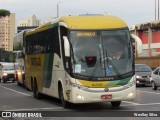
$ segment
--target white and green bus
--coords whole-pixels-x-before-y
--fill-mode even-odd
[[[136,92],[134,70],[134,54],[132,48],[132,41],[130,33],[128,28],[125,22],[119,18],[114,16],[108,15],[93,15],[87,16],[84,15],[80,16],[65,16],[58,19],[53,22],[50,22],[32,31],[27,32],[24,37],[25,39],[25,68],[26,84],[29,89],[33,91],[34,98],[41,98],[43,94],[58,98],[61,100],[63,107],[69,107],[70,103],[82,103],[107,102],[111,102],[112,106],[119,106],[121,103],[121,101],[133,100],[135,98]],[[118,57],[116,60],[115,57],[123,53],[122,57]],[[117,51],[121,51],[118,53],[113,53]]]

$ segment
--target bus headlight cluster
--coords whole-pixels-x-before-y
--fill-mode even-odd
[[[132,81],[127,84],[123,86],[126,88],[129,88],[135,85],[135,83],[136,85],[135,80]]]
[[[76,84],[78,83],[72,83],[70,80],[70,85],[74,87],[76,87],[80,89],[86,89],[88,88],[82,85]]]
[[[84,97],[81,95],[77,94],[77,98],[81,100],[84,100]]]
[[[128,94],[127,97],[129,98],[133,96],[134,94],[134,92],[132,92]]]

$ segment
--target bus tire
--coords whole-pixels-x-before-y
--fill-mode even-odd
[[[36,82],[35,82],[32,87],[33,93],[34,98],[41,99],[42,98],[42,94],[40,93],[39,93]]]
[[[64,101],[64,97],[62,85],[60,85],[59,88],[58,92],[59,90],[59,96],[61,103],[64,108],[69,108],[69,101],[68,103],[65,99]]]
[[[111,102],[112,107],[119,107],[121,103],[121,101],[113,101],[115,102]]]

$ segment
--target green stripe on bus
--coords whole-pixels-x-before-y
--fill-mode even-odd
[[[43,80],[43,86],[47,88],[49,88],[51,84],[52,76],[52,72],[53,64],[54,54],[52,53],[48,53],[50,54],[45,54],[44,58],[45,56],[44,61],[44,65]]]
[[[50,24],[49,29],[54,28],[59,26],[59,23],[55,23],[51,25]]]
[[[121,80],[110,81],[108,84],[105,85],[110,87],[119,86],[126,85],[131,79],[131,77]]]

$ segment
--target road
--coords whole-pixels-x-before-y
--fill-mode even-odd
[[[49,111],[48,115],[53,117],[55,115],[61,112],[66,111],[64,112],[71,111],[71,113],[77,111],[81,113],[76,117],[88,117],[86,116],[92,117],[90,113],[95,113],[95,115],[92,116],[96,116],[96,113],[95,112],[101,113],[101,115],[104,113],[115,111],[122,111],[122,115],[124,110],[126,115],[126,111],[128,111],[128,115],[130,111],[154,111],[160,111],[160,89],[153,91],[150,86],[140,87],[137,88],[136,93],[136,99],[133,101],[123,101],[120,107],[118,108],[112,108],[110,103],[106,102],[102,103],[86,104],[77,105],[73,105],[68,109],[64,109],[61,105],[59,101],[59,100],[47,96],[46,95],[44,99],[38,100],[33,98],[32,93],[33,92],[28,91],[20,86],[17,85],[17,83],[5,83],[7,84],[0,83],[0,111]],[[65,113],[61,116],[63,117],[66,113]],[[57,113],[56,114],[57,111],[61,111]],[[53,111],[55,111],[54,113],[53,115]],[[104,117],[106,117],[105,114]]]

